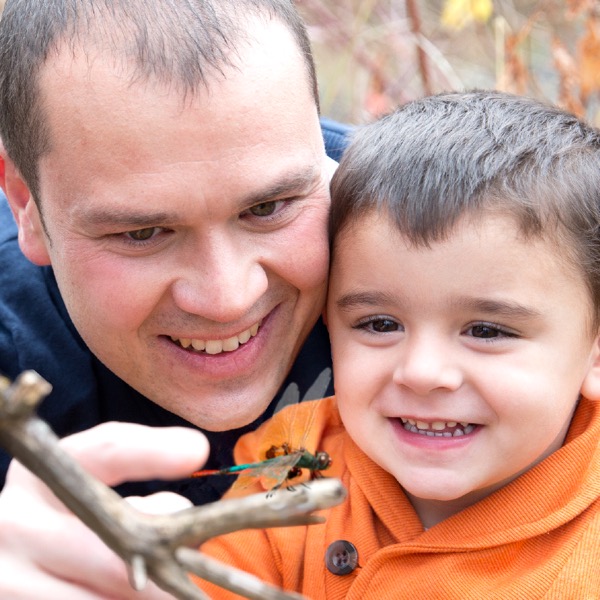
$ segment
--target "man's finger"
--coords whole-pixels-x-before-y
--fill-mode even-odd
[[[156,478],[171,479],[185,477],[204,464],[208,456],[209,449],[207,440],[201,432],[191,429],[179,427],[163,428],[154,428],[136,424],[111,422],[99,425],[91,429],[66,438],[61,442],[65,449],[89,472],[104,482],[111,486],[127,481],[143,480]]]

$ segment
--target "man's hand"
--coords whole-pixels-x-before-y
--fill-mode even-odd
[[[12,600],[120,600],[124,599],[165,600],[172,597],[149,582],[143,592],[137,592],[130,586],[125,564],[59,502],[41,482],[14,460],[8,472],[6,485],[0,496],[0,597]],[[110,486],[126,481],[159,478],[182,478],[202,466],[208,455],[208,444],[203,435],[191,429],[179,428],[156,429],[132,424],[108,423],[65,439],[61,443],[90,473]],[[138,509],[153,513],[173,512],[189,506],[188,500],[174,494],[165,493],[132,500]]]

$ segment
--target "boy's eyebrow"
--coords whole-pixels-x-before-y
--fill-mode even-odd
[[[457,308],[466,309],[475,312],[490,314],[519,319],[538,317],[542,314],[539,310],[516,302],[489,299],[485,298],[461,298],[454,303]]]
[[[394,295],[384,292],[367,291],[369,292],[351,292],[343,295],[336,300],[336,304],[340,310],[351,310],[354,308],[362,306],[379,306],[387,304],[391,304],[397,302],[397,299]]]
[[[463,310],[518,319],[539,317],[541,312],[533,308],[514,302],[481,298],[463,297],[452,303],[457,310]],[[381,306],[398,304],[398,297],[390,293],[378,291],[366,291],[364,292],[351,292],[343,295],[335,301],[337,306],[340,310],[350,310],[363,306]]]

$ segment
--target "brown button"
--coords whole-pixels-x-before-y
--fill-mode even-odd
[[[354,571],[358,565],[358,552],[355,546],[351,543],[345,540],[337,540],[329,545],[326,552],[325,561],[327,569],[335,575],[345,575]]]

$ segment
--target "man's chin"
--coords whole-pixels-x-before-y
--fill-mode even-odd
[[[237,429],[244,427],[254,422],[265,412],[278,390],[276,384],[260,386],[261,394],[251,392],[248,388],[235,392],[202,392],[201,396],[208,400],[199,405],[200,394],[195,394],[186,398],[176,398],[172,396],[165,403],[164,398],[156,403],[194,425],[204,430],[214,432],[220,432]],[[265,397],[265,389],[270,391]],[[271,387],[274,391],[270,392]]]

